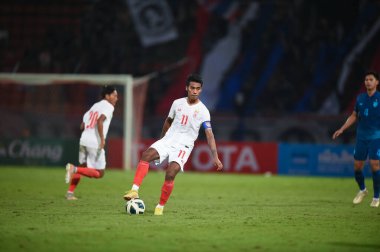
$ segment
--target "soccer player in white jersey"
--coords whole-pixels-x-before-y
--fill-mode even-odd
[[[102,100],[96,103],[85,113],[80,127],[82,131],[79,149],[79,167],[69,163],[66,166],[66,175],[65,179],[66,183],[70,183],[66,196],[66,199],[70,200],[74,200],[78,199],[74,195],[74,191],[80,181],[82,175],[91,178],[103,178],[104,172],[106,166],[105,151],[104,152],[105,141],[113,114],[114,108],[118,99],[118,95],[116,87],[107,85],[103,87],[101,95],[102,96]]]
[[[194,146],[194,143],[198,136],[199,130],[203,126],[207,139],[217,170],[222,170],[223,166],[218,157],[217,149],[210,122],[210,113],[204,104],[199,100],[199,96],[202,90],[203,82],[200,76],[194,74],[187,77],[186,84],[187,97],[181,98],[174,101],[171,107],[169,114],[164,123],[161,136],[162,138],[151,145],[148,149],[144,151],[137,167],[133,183],[131,190],[124,195],[124,199],[128,201],[134,198],[138,198],[138,190],[145,176],[148,172],[150,162],[158,159],[160,163],[168,157],[168,165],[165,176],[165,180],[161,190],[161,194],[159,202],[155,209],[154,215],[162,215],[164,206],[169,198],[174,186],[174,180],[179,171],[183,171],[186,163]]]

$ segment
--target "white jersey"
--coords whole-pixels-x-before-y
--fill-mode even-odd
[[[103,114],[106,118],[103,124],[103,135],[105,139],[107,135],[114,109],[113,105],[107,101],[103,99],[92,106],[90,110],[85,113],[83,117],[84,129],[81,136],[80,141],[80,145],[93,148],[98,148],[100,144],[100,137],[98,133],[97,122],[98,118]]]
[[[204,104],[200,100],[198,103],[191,105],[187,103],[187,98],[181,98],[174,101],[169,112],[168,117],[172,118],[173,122],[163,138],[164,139],[170,142],[183,144],[189,147],[194,147],[194,143],[198,136],[200,128],[203,122],[210,121],[210,115],[209,111]]]

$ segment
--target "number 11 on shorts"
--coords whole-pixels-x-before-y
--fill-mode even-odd
[[[180,150],[178,156],[179,158],[183,159],[185,155],[186,152],[182,150]]]

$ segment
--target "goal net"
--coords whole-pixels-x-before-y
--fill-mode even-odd
[[[100,99],[100,85],[110,84],[116,85],[119,92],[119,100],[114,113],[107,138],[122,139],[122,148],[117,150],[117,155],[122,155],[122,167],[127,170],[136,165],[137,161],[138,144],[140,140],[146,93],[149,77],[134,78],[130,75],[96,75],[74,74],[16,74],[0,73],[0,111],[3,116],[3,120],[0,124],[0,133],[1,139],[13,139],[37,138],[43,141],[47,139],[58,139],[65,140],[70,139],[78,145],[80,134],[79,127],[83,115],[92,105]],[[30,147],[15,143],[11,146],[7,146],[3,141],[0,145],[0,158],[21,157],[31,155],[54,156],[54,149],[42,147]],[[75,148],[70,145],[63,148]],[[32,161],[26,164],[34,164]]]

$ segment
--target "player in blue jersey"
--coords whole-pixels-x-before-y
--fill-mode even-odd
[[[356,122],[358,122],[356,133],[356,143],[354,153],[354,165],[355,179],[358,184],[360,189],[353,201],[354,204],[359,204],[368,193],[368,191],[365,185],[365,179],[363,173],[363,167],[368,156],[372,171],[373,179],[373,185],[374,195],[370,207],[379,207],[380,174],[380,168],[379,164],[380,154],[380,92],[376,90],[379,83],[379,75],[375,72],[366,72],[364,83],[367,91],[368,92],[359,94],[357,98],[354,111],[348,118],[341,128],[334,133],[332,138],[335,139],[345,131],[348,128]]]

